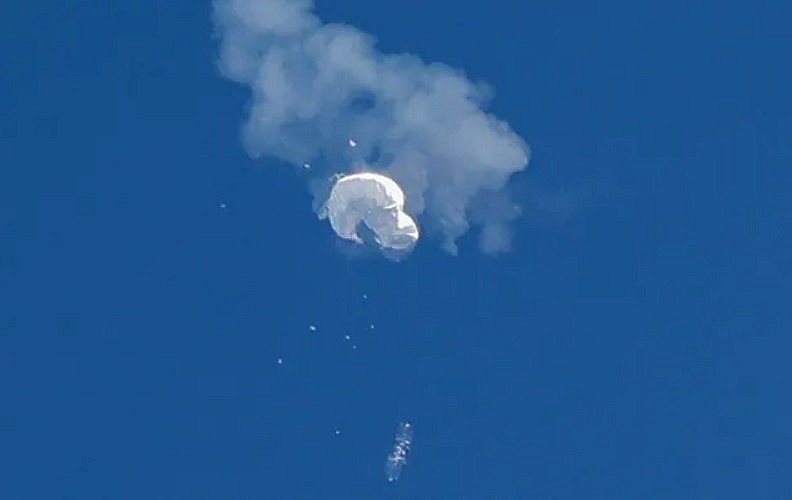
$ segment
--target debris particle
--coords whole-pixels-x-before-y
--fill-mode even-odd
[[[281,359],[280,356],[277,360],[277,364],[279,365],[283,365],[284,361],[282,357]]]
[[[303,163],[303,168],[307,170],[311,168],[311,165],[308,163]]]
[[[340,435],[341,431],[338,429],[335,430],[335,435],[338,436]]]
[[[349,141],[348,142],[350,147],[354,147],[353,148],[357,146],[357,142],[353,139],[349,139]]]
[[[225,209],[227,207],[226,203],[220,203],[219,206],[221,209]]]
[[[344,336],[345,340],[349,341],[350,340],[351,340],[350,334],[349,336],[348,334]]]
[[[370,330],[374,330],[375,327],[374,324],[370,324]]]
[[[366,299],[368,298],[367,294],[363,293],[365,294],[362,294],[362,298],[365,299]]]
[[[309,325],[309,327],[308,327],[310,331],[315,332],[317,331],[317,327],[314,325]]]
[[[386,476],[389,482],[397,481],[407,461],[407,457],[413,440],[413,434],[412,425],[408,422],[400,422],[398,426],[394,441],[393,450],[388,456],[385,465],[385,470]]]

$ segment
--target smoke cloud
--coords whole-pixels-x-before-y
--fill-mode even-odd
[[[406,195],[407,211],[417,217],[428,233],[440,238],[448,252],[456,253],[456,241],[473,226],[480,226],[480,248],[489,254],[508,250],[511,236],[509,225],[519,212],[505,191],[510,176],[528,166],[529,148],[504,122],[483,111],[489,89],[472,83],[460,72],[440,63],[427,64],[413,55],[389,55],[378,52],[372,37],[350,26],[322,22],[314,13],[312,0],[214,0],[214,20],[220,40],[219,68],[225,77],[252,89],[252,101],[242,137],[247,151],[252,157],[271,157],[300,166],[310,164],[313,175],[326,179],[330,172],[380,171],[397,181]],[[314,188],[315,208],[324,205],[327,189]],[[350,148],[350,137],[356,140],[356,148]]]

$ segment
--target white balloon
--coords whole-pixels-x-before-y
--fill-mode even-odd
[[[374,233],[377,243],[383,248],[397,250],[407,250],[413,247],[419,238],[419,229],[412,217],[405,212],[405,195],[400,186],[392,179],[384,175],[370,172],[364,172],[341,177],[336,182],[325,205],[325,212],[333,229],[339,237],[363,244],[359,231],[360,223],[364,224]]]

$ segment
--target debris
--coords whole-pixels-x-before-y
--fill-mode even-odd
[[[404,252],[412,249],[420,237],[420,232],[416,222],[405,210],[406,198],[403,190],[395,180],[382,174],[370,172],[360,172],[336,178],[320,217],[328,219],[333,230],[340,238],[360,244],[368,243],[375,244],[381,249],[400,251]],[[362,226],[366,227],[371,238],[364,240],[360,230]]]
[[[393,451],[388,455],[385,465],[385,473],[389,483],[399,479],[403,468],[407,461],[407,456],[410,450],[413,438],[413,434],[412,425],[408,422],[400,422],[397,428],[396,435],[394,440]]]

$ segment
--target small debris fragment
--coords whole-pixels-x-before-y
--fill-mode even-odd
[[[282,357],[281,359],[280,356],[277,360],[277,364],[279,365],[283,365],[284,361]]]
[[[335,430],[335,435],[338,436],[340,435],[341,431],[338,429]]]
[[[225,209],[227,207],[226,203],[220,203],[219,206],[221,209]]]
[[[308,327],[310,331],[315,332],[317,331],[317,327],[314,325],[309,325],[309,327]]]
[[[303,163],[303,168],[307,170],[311,168],[311,165],[308,163]]]
[[[344,336],[345,340],[347,341],[351,340],[350,334],[349,336],[348,334]]]
[[[385,466],[385,473],[389,482],[397,481],[407,461],[407,457],[413,440],[413,434],[412,425],[408,422],[400,422],[397,428],[396,436],[394,440],[393,451],[388,455]]]
[[[370,324],[370,330],[374,330],[375,327],[374,324]]]
[[[368,299],[368,298],[367,294],[363,293],[365,294],[362,294],[362,298],[364,299]]]
[[[356,147],[358,144],[355,140],[350,138],[348,142],[350,147]]]

